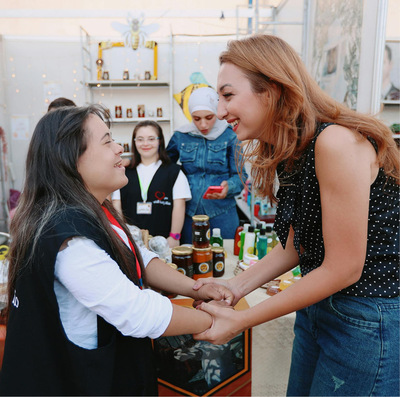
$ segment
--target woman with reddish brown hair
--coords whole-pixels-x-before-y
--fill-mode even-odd
[[[358,113],[337,102],[324,93],[310,76],[296,52],[284,41],[275,36],[260,35],[230,42],[226,51],[220,55],[218,118],[228,120],[240,141],[249,141],[245,156],[252,166],[253,185],[261,196],[267,196],[278,204],[275,226],[280,243],[255,265],[228,281],[207,279],[198,280],[197,286],[212,282],[224,284],[232,290],[237,300],[300,264],[303,277],[289,288],[245,311],[235,311],[205,303],[199,307],[214,316],[213,327],[196,337],[216,343],[224,343],[243,330],[296,311],[295,334],[287,395],[399,395],[399,153],[389,128],[374,117]],[[274,182],[277,175],[280,189],[275,193]]]

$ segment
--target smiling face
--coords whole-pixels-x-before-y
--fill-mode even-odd
[[[212,113],[211,111],[205,110],[197,110],[191,114],[193,119],[193,122],[197,128],[203,135],[207,135],[211,130],[213,127],[215,123],[217,118],[216,114]]]
[[[129,182],[125,174],[125,169],[121,163],[121,153],[123,153],[123,148],[112,140],[111,134],[106,124],[98,116],[91,114],[87,119],[84,126],[86,131],[87,149],[80,157],[77,164],[77,168],[89,192],[95,196],[100,203],[103,203],[108,195],[124,186]]]
[[[250,82],[243,72],[236,66],[230,63],[223,63],[220,68],[218,76],[218,84],[217,82],[219,97],[217,115],[219,119],[225,119],[233,128],[239,140],[258,139],[264,139],[261,136],[265,130],[267,125],[266,108],[268,97],[268,93],[254,93],[251,86]]]
[[[160,142],[159,137],[155,128],[151,126],[142,126],[137,130],[134,138],[135,146],[141,158],[141,161],[146,163],[155,162],[159,159],[159,148]]]

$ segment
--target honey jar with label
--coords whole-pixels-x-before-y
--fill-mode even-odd
[[[172,255],[172,262],[177,266],[177,270],[188,277],[193,278],[193,274],[194,270],[193,269],[192,256],[193,250],[191,247],[183,246],[179,246],[171,249]]]
[[[209,247],[210,243],[210,228],[209,217],[206,215],[196,215],[192,217],[192,242],[194,248],[205,248]]]
[[[224,248],[222,247],[212,247],[213,261],[213,277],[221,277],[224,275],[225,269],[225,255]]]
[[[212,277],[213,273],[212,258],[212,254],[211,245],[206,248],[193,248],[193,268],[194,272],[193,277],[195,280],[199,278]]]

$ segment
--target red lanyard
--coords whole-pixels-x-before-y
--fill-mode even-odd
[[[137,274],[139,279],[139,285],[141,289],[143,285],[143,283],[141,273],[141,268],[138,260],[137,257],[135,249],[130,239],[128,237],[128,240],[130,247],[132,251],[135,255],[136,263]],[[111,224],[119,229],[123,232],[123,230],[119,223],[106,207],[102,206],[103,209],[107,217]],[[124,242],[124,241],[120,235],[117,231],[113,229],[116,234],[120,239],[120,240]]]

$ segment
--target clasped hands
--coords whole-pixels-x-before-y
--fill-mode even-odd
[[[193,302],[193,306],[197,309],[209,313],[213,319],[211,327],[207,330],[201,333],[193,335],[194,340],[204,340],[214,344],[225,344],[242,331],[241,311],[232,310],[241,297],[238,292],[231,284],[229,280],[209,278],[203,278],[196,281],[193,288],[197,293],[198,299]]]

